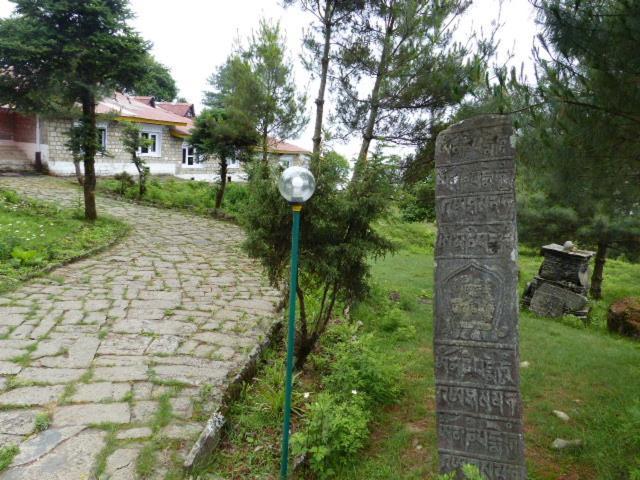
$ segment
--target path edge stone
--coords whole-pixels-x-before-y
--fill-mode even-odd
[[[254,378],[257,372],[259,364],[263,360],[265,352],[281,337],[284,324],[280,314],[284,311],[280,309],[277,313],[278,319],[272,325],[264,340],[253,348],[247,360],[241,370],[228,385],[225,391],[220,405],[207,421],[201,433],[184,460],[183,467],[190,473],[204,458],[212,453],[218,445],[223,435],[223,430],[226,423],[226,415],[232,403],[238,398],[242,388],[242,384]]]

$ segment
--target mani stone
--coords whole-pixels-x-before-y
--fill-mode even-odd
[[[526,287],[522,301],[523,305],[536,314],[547,317],[560,317],[565,314],[570,314],[586,319],[588,312],[588,303],[587,294],[589,287],[589,261],[595,252],[575,249],[571,242],[566,241],[564,245],[552,244],[542,247],[541,253],[544,259],[537,276]]]
[[[440,469],[442,473],[458,471],[464,464],[475,464],[487,480],[521,480],[526,478],[522,414],[519,380],[516,211],[515,204],[515,153],[512,141],[513,130],[509,116],[484,115],[457,123],[438,135],[436,146],[436,208],[438,231],[436,246],[435,329],[434,343],[436,379],[436,407]]]

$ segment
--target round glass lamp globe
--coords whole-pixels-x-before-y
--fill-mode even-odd
[[[284,170],[278,182],[278,187],[281,194],[289,203],[296,204],[300,204],[306,202],[313,194],[315,190],[315,180],[311,172],[306,168],[299,166],[293,166]]]

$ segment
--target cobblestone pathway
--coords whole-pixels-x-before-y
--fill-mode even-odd
[[[10,468],[0,473],[0,480],[84,480],[94,478],[120,480],[139,478],[136,471],[151,472],[147,478],[161,479],[171,475],[172,468],[192,446],[209,414],[218,404],[229,379],[245,364],[251,351],[266,334],[275,319],[274,306],[280,294],[267,286],[257,266],[241,252],[242,231],[235,226],[185,214],[98,198],[98,211],[122,218],[135,228],[127,239],[100,255],[65,266],[0,298],[0,444],[16,443],[21,447]],[[0,177],[0,185],[56,204],[81,205],[80,191],[60,180],[47,177]]]

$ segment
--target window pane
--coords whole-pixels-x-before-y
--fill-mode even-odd
[[[150,139],[151,137],[152,143],[150,149],[151,152],[155,153],[157,150],[156,151],[157,143],[157,135],[155,134],[150,134]]]
[[[146,146],[142,146],[140,149],[140,153],[146,154],[149,151],[147,147]],[[148,139],[149,137],[148,133],[141,132],[141,138],[144,139]]]
[[[97,131],[98,142],[99,148],[100,150],[104,150],[106,146],[106,129],[104,128],[98,128]]]

